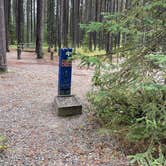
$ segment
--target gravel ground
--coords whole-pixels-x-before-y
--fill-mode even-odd
[[[129,164],[124,154],[117,150],[115,141],[108,135],[100,135],[98,131],[98,126],[93,122],[85,109],[84,110],[82,115],[73,117],[63,118],[58,117],[55,112],[52,105],[54,98],[57,94],[57,74],[58,68],[57,57],[52,63],[49,59],[39,60],[35,59],[35,55],[32,53],[23,53],[21,61],[16,61],[16,52],[11,52],[8,56],[8,60],[9,72],[5,74],[0,74],[0,133],[6,136],[8,141],[7,144],[8,147],[4,154],[0,156],[0,165],[5,166],[125,166]],[[90,88],[90,82],[93,71],[85,69],[79,69],[74,62],[73,69],[72,93],[78,95],[85,106],[86,100],[86,93]]]

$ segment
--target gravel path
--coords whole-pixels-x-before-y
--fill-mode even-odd
[[[8,148],[4,154],[0,156],[0,165],[5,166],[108,166],[123,166],[128,165],[126,157],[119,151],[115,145],[115,141],[111,139],[109,135],[99,135],[98,128],[90,118],[85,108],[83,115],[67,118],[62,118],[58,117],[53,109],[52,104],[57,92],[57,73],[58,69],[57,62],[57,58],[51,63],[49,59],[39,60],[35,59],[35,55],[32,53],[23,53],[22,60],[16,61],[16,52],[11,52],[8,56],[9,73],[0,75],[0,133],[6,136],[8,140],[7,144]],[[84,104],[86,103],[86,93],[90,88],[90,82],[93,70],[79,69],[74,62],[72,89],[72,93],[80,97]]]

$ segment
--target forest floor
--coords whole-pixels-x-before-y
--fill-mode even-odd
[[[108,134],[99,134],[99,127],[95,122],[86,108],[87,101],[86,100],[86,94],[91,87],[91,78],[93,74],[93,70],[88,70],[84,68],[80,69],[77,65],[77,61],[73,65],[72,93],[80,97],[84,105],[84,110],[82,115],[78,116],[63,118],[57,116],[53,108],[53,102],[54,98],[57,94],[57,86],[58,60],[57,56],[54,61],[50,61],[48,57],[42,60],[37,60],[34,53],[22,53],[22,60],[16,60],[16,52],[13,51],[8,54],[8,66],[9,72],[5,74],[0,74],[0,133],[4,135],[7,139],[7,148],[4,153],[0,155],[0,165],[5,166],[124,166],[129,165],[127,158],[120,150],[120,148],[116,145],[116,141]]]

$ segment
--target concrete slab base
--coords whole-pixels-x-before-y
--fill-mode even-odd
[[[56,96],[54,100],[54,107],[56,111],[58,116],[71,116],[75,115],[82,114],[82,105],[78,98],[76,96],[72,95],[68,96]]]

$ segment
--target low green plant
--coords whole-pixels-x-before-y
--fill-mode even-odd
[[[0,135],[0,154],[2,152],[7,148],[6,143],[7,140],[6,139],[4,136]]]
[[[150,146],[146,152],[144,153],[137,153],[139,154],[129,156],[130,161],[131,165],[135,163],[138,163],[139,166],[165,166],[166,164],[165,156],[164,155],[162,151],[161,146],[159,146],[159,153],[157,157],[154,157],[155,152],[154,152],[155,150],[153,146]]]

